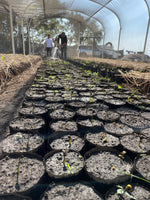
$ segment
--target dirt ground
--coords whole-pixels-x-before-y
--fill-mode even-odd
[[[19,107],[24,98],[25,91],[27,90],[35,76],[37,69],[40,65],[42,61],[39,61],[38,63],[31,65],[33,66],[29,68],[22,73],[16,76],[10,81],[7,84],[7,86],[0,96],[0,111],[1,115],[0,122],[0,141],[9,134],[8,126],[10,122],[16,115]]]

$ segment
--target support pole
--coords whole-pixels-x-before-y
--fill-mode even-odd
[[[31,49],[30,36],[30,20],[27,25],[28,36],[28,40],[29,50],[29,54],[31,54]]]
[[[149,5],[147,1],[148,0],[144,0],[146,4],[148,11],[148,17],[149,15],[148,21],[146,34],[144,46],[143,51],[143,58],[144,60],[145,49],[146,51],[147,40],[149,32],[150,22],[150,10]]]
[[[78,38],[77,51],[77,56],[79,59],[79,52],[80,40],[80,35],[81,23],[79,21],[79,33]]]
[[[92,57],[94,57],[94,38],[93,36],[92,47]]]
[[[10,3],[9,7],[10,15],[10,23],[11,33],[12,47],[13,54],[15,55],[15,48],[14,41],[13,30],[13,26],[12,13],[12,7]]]
[[[120,45],[120,43],[121,31],[122,30],[120,26],[119,35],[118,42],[118,46],[117,51],[119,51]]]
[[[34,42],[33,33],[33,29],[32,31],[32,53],[34,56]]]
[[[149,31],[150,23],[150,19],[149,17],[148,22],[146,34],[144,46],[143,52],[143,56],[145,53],[146,47],[148,35]]]
[[[25,47],[24,36],[23,23],[23,17],[21,20],[22,33],[22,39],[23,49],[23,53],[25,56]]]
[[[105,34],[104,32],[103,39],[103,47],[102,54],[102,58],[104,58],[104,50],[105,38]]]

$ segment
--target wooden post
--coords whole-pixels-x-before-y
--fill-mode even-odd
[[[12,14],[12,7],[10,3],[9,7],[10,15],[10,23],[11,33],[12,47],[13,54],[15,55],[15,49],[14,40],[13,31],[13,27]]]
[[[31,49],[30,36],[30,20],[27,25],[28,39],[29,50],[29,54],[31,54]]]
[[[23,49],[23,53],[25,56],[25,47],[24,36],[23,23],[23,17],[21,21],[22,33],[22,37]]]

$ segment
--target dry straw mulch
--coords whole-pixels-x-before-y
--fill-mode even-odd
[[[9,130],[7,130],[8,125],[10,121],[14,118],[21,103],[23,98],[24,98],[24,93],[31,83],[37,70],[41,64],[42,60],[40,56],[32,56],[14,55],[16,56],[5,54],[0,54],[0,61],[1,59],[0,66],[0,80],[2,79],[0,87],[0,111],[1,115],[0,126],[0,140],[4,137],[5,137],[9,134]],[[12,69],[14,70],[16,74],[12,74],[11,72],[7,71],[7,69]]]
[[[80,57],[79,59],[88,61],[93,62],[105,64],[109,64],[113,66],[114,67],[122,67],[126,69],[129,69],[137,71],[141,70],[144,71],[150,72],[150,63],[137,62],[129,61],[118,60],[114,59],[116,60],[112,59],[105,59],[101,58],[91,57],[84,58]],[[78,58],[76,57],[77,60]]]
[[[41,58],[40,56],[26,55],[18,54],[14,55],[10,54],[0,54],[0,93],[2,93],[7,86],[8,83],[11,79],[20,74],[24,71],[30,67],[31,67],[35,64],[41,60]]]
[[[121,76],[122,76],[126,82],[127,86],[132,89],[138,89],[138,91],[145,94],[149,93],[150,89],[150,63],[136,62],[131,61],[115,60],[111,59],[93,58],[94,57],[82,58],[80,56],[80,60],[84,60],[92,62],[100,63],[103,65],[108,64],[116,68],[120,67],[124,69],[124,72],[120,70],[119,69],[120,75]]]

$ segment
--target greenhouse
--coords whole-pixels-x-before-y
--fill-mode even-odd
[[[120,0],[86,0],[78,1],[80,0],[59,0],[55,1],[49,0],[25,0],[21,1],[17,0],[0,0],[0,6],[1,20],[1,34],[5,34],[5,29],[9,26],[11,30],[12,46],[12,50],[15,54],[15,46],[14,41],[15,35],[19,35],[19,33],[14,33],[13,25],[13,21],[15,17],[17,18],[15,23],[22,27],[23,33],[25,28],[29,28],[28,35],[31,40],[31,42],[29,38],[29,43],[33,43],[32,33],[32,29],[36,29],[31,22],[37,19],[42,23],[44,19],[61,18],[72,19],[76,21],[79,29],[84,24],[90,27],[94,38],[95,31],[101,31],[101,45],[105,45],[109,42],[113,44],[114,49],[118,51],[120,50],[143,53],[150,56],[149,36],[150,37],[149,29],[150,17],[150,4],[149,0],[133,0],[132,2],[129,0],[122,1]],[[7,15],[10,19],[7,25],[3,15]],[[79,30],[78,36],[79,38],[83,37]],[[17,31],[20,31],[19,27]],[[24,40],[24,37],[21,38]],[[25,53],[25,50],[22,51]]]
[[[150,0],[43,0],[0,0],[0,111],[1,115],[0,124],[0,200],[106,200],[150,200],[150,67]]]

